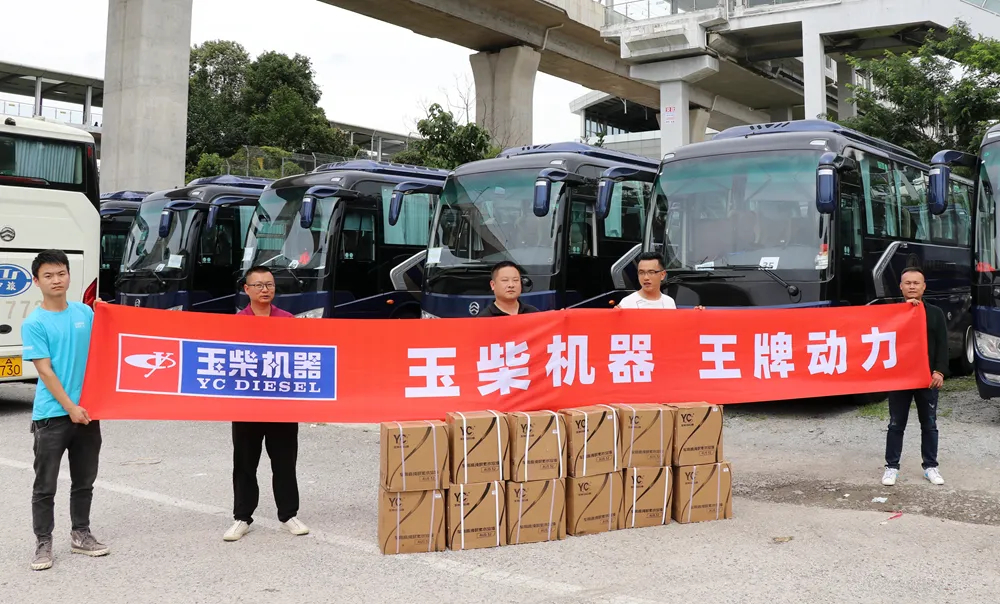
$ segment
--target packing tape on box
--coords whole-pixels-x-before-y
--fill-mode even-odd
[[[524,458],[524,480],[525,482],[529,481],[529,456],[531,432],[531,415],[525,412],[524,414],[527,419]]]
[[[664,473],[666,482],[664,491],[663,510],[661,520],[661,524],[666,524],[668,513],[668,500],[671,488],[671,484],[670,482],[672,474],[670,468],[665,468]],[[661,415],[662,417],[662,410]]]
[[[496,543],[498,547],[501,545],[500,540],[501,542],[500,534],[501,530],[500,515],[500,507],[499,503],[500,489],[498,481],[494,481],[493,486],[495,502],[495,521]]]
[[[630,433],[629,458],[628,463],[625,467],[633,467],[632,460],[634,449],[634,438],[635,422],[634,417],[637,413],[635,408],[631,406],[622,404],[622,406],[628,408],[632,412],[633,418],[631,422]],[[661,429],[661,452],[662,450],[662,427]],[[661,421],[662,419],[662,410],[661,412]]]
[[[561,425],[559,421],[559,415],[553,411],[546,411],[552,415],[555,423],[557,440],[557,452],[559,464],[559,477],[565,477],[565,470],[564,466],[565,462],[565,456],[562,451],[561,436]]]
[[[550,512],[547,536],[547,540],[551,542],[551,535],[553,524],[554,508],[556,489],[556,481],[559,479],[551,479],[550,483],[552,487],[552,492],[550,506]]]
[[[617,414],[614,408],[608,405],[602,404],[597,406],[599,406],[607,408],[611,414],[613,422],[613,439],[614,447],[613,451],[614,463],[614,471],[619,471],[619,444],[618,440],[619,436],[619,430],[617,420]]]
[[[499,475],[500,482],[504,480],[504,459],[501,434],[500,433],[500,427],[501,417],[496,411],[490,410],[489,411],[496,419],[496,429],[498,449]],[[466,458],[466,472],[467,474],[468,462]]]
[[[464,501],[465,501],[464,494],[464,482],[460,487],[459,502],[460,500],[460,521],[461,543],[461,549],[465,551],[465,529],[464,524],[465,524]]]
[[[463,458],[465,466],[464,475],[465,477],[463,483],[469,483],[468,472],[469,462],[468,458],[467,419],[463,412],[455,412],[462,418],[462,437],[464,454]],[[453,459],[451,463],[455,463]]]
[[[435,545],[436,536],[435,527],[435,497],[434,495],[435,491],[430,491],[428,494],[430,498],[431,511],[430,516],[430,523],[428,537],[428,552],[432,552]],[[397,535],[399,531],[399,527],[397,525]]]
[[[637,468],[632,468],[633,495],[632,508],[631,528],[635,528],[635,520],[637,501]]]
[[[437,435],[437,431],[432,421],[424,420],[430,428],[434,455],[434,460],[435,468],[434,472],[435,478],[435,488],[438,488],[441,484],[441,480],[438,460],[437,441],[436,443]]]
[[[396,422],[399,430],[399,437],[401,460],[402,489],[402,490],[406,492],[406,483],[405,460],[405,445],[403,437],[403,429],[400,422]]]
[[[520,543],[520,533],[522,521],[523,508],[524,490],[523,485],[518,496],[518,508],[517,525],[517,529],[515,541],[515,545]]]
[[[693,466],[693,468],[691,480],[691,484],[688,509],[687,522],[691,522],[691,517],[693,505],[694,490],[694,485],[696,481],[697,465]]]
[[[400,524],[401,496],[396,504],[396,554],[400,553]]]
[[[613,474],[608,474],[606,477],[608,481],[607,485],[609,493],[609,499],[608,530],[611,531],[612,529],[612,514],[614,506],[614,498],[613,477],[612,479]]]
[[[577,411],[584,414],[584,425],[583,448],[583,459],[582,476],[587,476],[587,456],[589,429],[589,415],[584,411],[574,408],[563,410],[572,412]],[[575,461],[574,466],[575,468]]]
[[[721,472],[721,463],[715,464],[716,468],[717,480],[717,490],[716,513],[716,520],[720,519],[719,518],[719,508],[721,504]]]

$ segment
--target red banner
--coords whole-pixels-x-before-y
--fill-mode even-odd
[[[97,309],[82,402],[94,419],[123,419],[363,422],[440,418],[448,411],[495,409],[501,411],[556,409],[587,404],[704,401],[723,404],[790,399],[928,387],[930,382],[923,308],[905,304],[846,308],[640,311],[632,310],[582,310],[539,313],[517,317],[434,320],[328,320],[264,318],[164,311],[100,304]]]

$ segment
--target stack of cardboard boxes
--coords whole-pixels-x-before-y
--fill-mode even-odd
[[[562,410],[503,414],[493,411],[448,413],[446,421],[386,422],[381,425],[379,540],[383,554],[468,549],[560,540],[567,534],[577,536],[616,530],[669,524],[670,519],[684,523],[732,518],[731,467],[723,459],[721,407],[703,403],[675,404],[598,405]]]

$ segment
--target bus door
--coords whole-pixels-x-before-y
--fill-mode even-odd
[[[373,296],[379,293],[378,273],[376,269],[376,248],[375,227],[376,213],[373,208],[353,207],[347,206],[344,212],[338,244],[334,288],[338,299],[345,293],[350,292],[346,299],[358,299]]]
[[[218,208],[213,225],[209,228],[208,221],[202,222],[198,253],[193,276],[192,293],[192,310],[203,312],[230,313],[235,312],[236,306],[235,298],[236,284],[239,278],[247,225],[254,210],[253,206],[238,207],[227,206]]]
[[[567,229],[563,236],[563,252],[566,258],[565,285],[565,295],[562,303],[563,307],[571,307],[604,293],[610,288],[605,286],[605,276],[610,274],[610,265],[622,255],[617,255],[608,262],[602,263],[601,258],[611,255],[611,252],[601,249],[601,242],[599,236],[599,222],[595,214],[597,190],[597,180],[603,171],[595,166],[583,165],[575,171],[593,181],[574,187],[564,187],[563,192],[564,198],[569,200],[568,212],[569,216]]]
[[[378,290],[383,292],[394,290],[394,285],[390,279],[390,271],[420,252],[427,250],[432,216],[436,196],[425,193],[414,193],[406,195],[403,199],[399,217],[395,225],[389,225],[388,210],[394,186],[390,184],[381,184],[380,218],[375,224],[381,228],[376,237],[377,248],[376,253],[377,265]],[[407,272],[407,278],[411,278],[410,291],[419,292],[422,286],[423,266],[422,261],[419,266]]]
[[[974,245],[971,264],[975,269],[973,277],[973,314],[974,344],[970,345],[973,352],[978,391],[981,397],[987,399],[1000,397],[1000,260],[997,253],[997,243],[1000,236],[997,226],[996,188],[1000,182],[997,168],[1000,164],[1000,146],[988,145],[983,148],[976,188],[974,213],[972,223]]]
[[[868,284],[870,273],[866,273],[863,257],[866,197],[862,187],[860,169],[842,172],[840,185],[841,197],[840,204],[835,219],[836,223],[834,241],[835,250],[831,250],[831,255],[840,264],[835,267],[834,278],[837,285],[830,295],[834,303],[850,305],[866,305],[872,298],[874,291]],[[845,154],[856,160],[860,166],[860,159],[852,149]]]

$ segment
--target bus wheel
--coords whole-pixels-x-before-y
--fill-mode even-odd
[[[970,375],[974,370],[974,361],[975,357],[974,346],[974,332],[972,326],[967,327],[963,341],[963,348],[959,357],[952,360],[951,364],[952,374],[959,376],[963,376]]]

